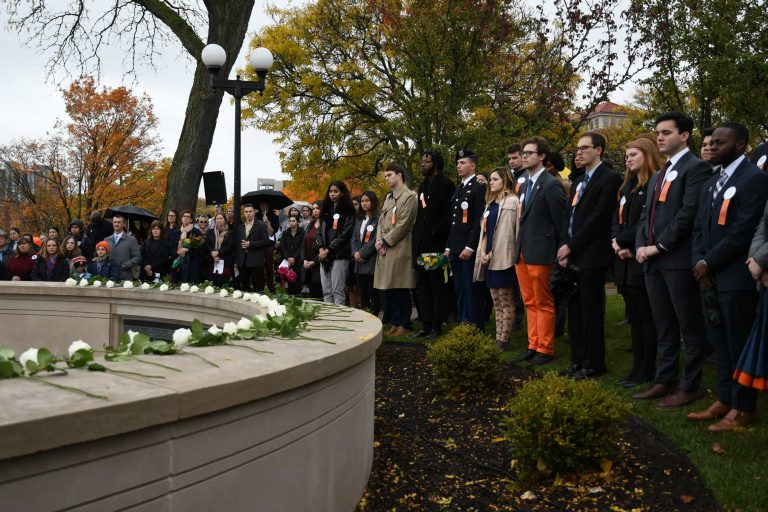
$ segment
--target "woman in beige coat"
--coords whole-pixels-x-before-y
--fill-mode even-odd
[[[481,224],[481,235],[476,252],[477,256],[474,271],[474,281],[485,281],[490,291],[494,305],[496,321],[496,347],[501,350],[504,344],[508,342],[512,329],[515,314],[513,294],[515,251],[518,226],[519,199],[513,192],[514,188],[506,168],[496,168],[491,172],[486,193],[486,205]]]
[[[387,306],[392,328],[387,332],[387,336],[400,336],[407,333],[411,325],[410,320],[411,312],[410,289],[415,287],[415,272],[413,264],[412,243],[411,233],[417,210],[416,194],[405,186],[405,168],[398,164],[390,163],[385,170],[385,179],[391,190],[384,200],[379,217],[376,236],[376,249],[378,254],[374,276],[374,288],[385,292]]]

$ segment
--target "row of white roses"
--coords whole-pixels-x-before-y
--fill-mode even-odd
[[[235,299],[243,298],[243,300],[255,303],[267,309],[268,316],[276,317],[285,315],[287,308],[275,300],[263,294],[243,292],[236,290],[231,293],[231,297]],[[68,286],[73,286],[86,287],[88,286],[101,287],[103,282],[97,280],[90,284],[86,278],[79,281],[73,278],[69,278],[65,283]],[[202,290],[196,285],[191,285],[188,283],[182,283],[177,290],[184,292],[198,293]],[[207,286],[201,291],[206,295],[212,295],[216,293],[216,289],[212,286]],[[132,281],[123,281],[122,288],[128,289],[136,287]],[[107,288],[114,288],[118,284],[111,280],[107,280],[103,285]],[[220,289],[218,295],[223,298],[229,297],[230,293],[225,289]],[[162,292],[168,291],[170,288],[168,284],[163,283],[157,289]],[[148,290],[153,287],[148,283],[144,283],[137,287],[142,290]]]

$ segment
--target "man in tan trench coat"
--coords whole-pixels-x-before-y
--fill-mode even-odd
[[[416,216],[417,200],[415,193],[405,186],[405,167],[391,162],[385,169],[385,179],[391,191],[386,197],[381,209],[377,231],[376,246],[378,254],[374,278],[374,288],[384,291],[392,327],[387,333],[388,336],[401,336],[409,332],[411,312],[410,290],[415,287],[415,274],[413,263],[411,230]]]

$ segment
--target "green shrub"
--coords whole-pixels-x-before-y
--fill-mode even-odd
[[[562,473],[592,466],[598,466],[602,459],[609,458],[621,433],[620,423],[629,411],[629,406],[620,400],[618,396],[591,380],[576,381],[549,373],[542,378],[531,381],[522,387],[509,403],[510,416],[503,421],[504,436],[511,445],[511,451],[520,475],[525,479],[535,476],[537,472],[548,473]]]
[[[482,388],[491,381],[497,379],[500,371],[500,354],[496,348],[493,340],[470,324],[461,324],[428,346],[427,359],[432,365],[432,374],[438,384],[451,392],[459,392],[467,390],[477,390]]]

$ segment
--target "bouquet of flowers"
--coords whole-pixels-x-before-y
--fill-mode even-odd
[[[287,287],[287,283],[295,283],[297,278],[296,272],[288,267],[282,266],[278,268],[277,273],[283,287],[283,288]]]
[[[194,249],[200,247],[204,245],[205,241],[203,236],[198,235],[196,236],[192,236],[185,238],[179,242],[179,249]],[[179,271],[184,261],[184,259],[187,255],[182,256],[177,256],[172,264],[172,269]]]
[[[448,260],[443,253],[421,253],[416,259],[416,264],[424,269],[424,270],[429,271],[443,269],[444,275],[444,281],[448,283],[449,269]]]

